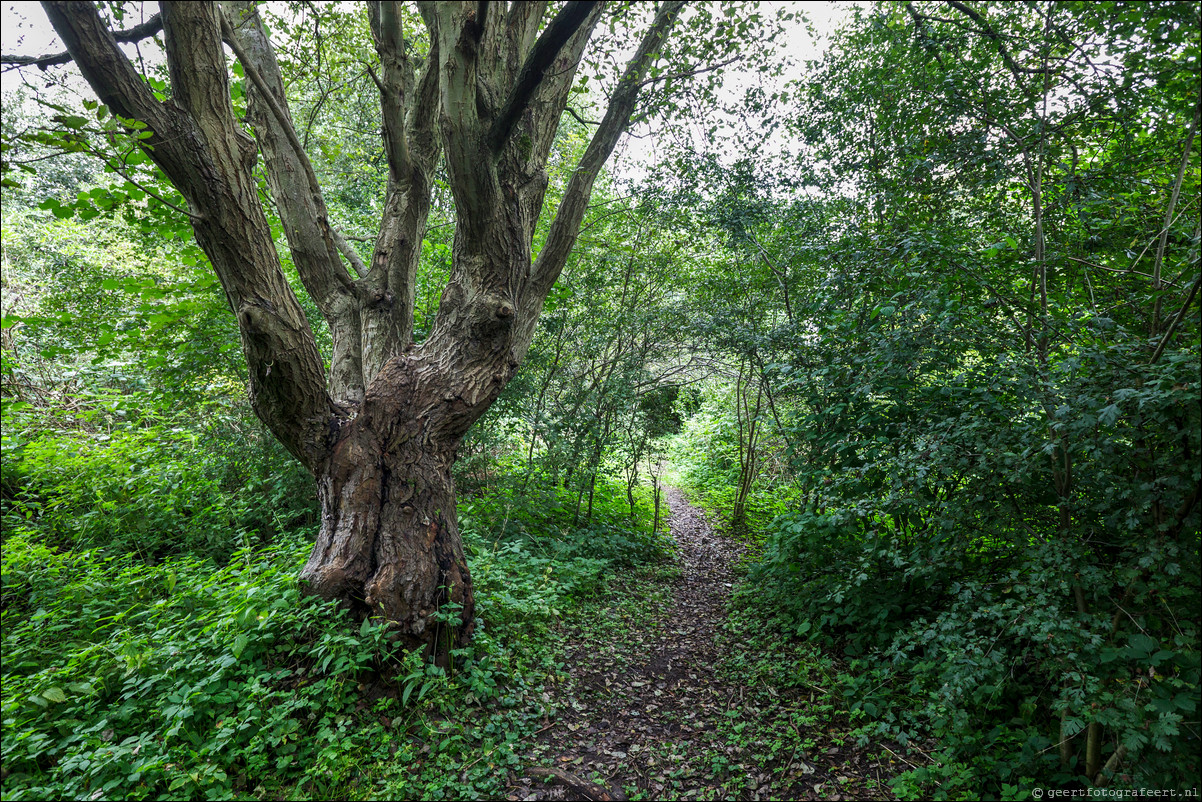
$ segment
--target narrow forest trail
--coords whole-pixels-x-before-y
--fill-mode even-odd
[[[722,664],[743,644],[728,633],[726,609],[744,546],[715,532],[700,509],[690,504],[679,490],[668,488],[669,526],[678,547],[674,565],[647,579],[618,578],[598,610],[596,620],[570,632],[565,668],[567,680],[547,691],[560,714],[540,732],[528,756],[526,773],[515,778],[507,798],[517,800],[627,799],[627,794],[648,799],[856,799],[891,798],[881,785],[896,770],[830,733],[806,714],[814,694],[788,696],[770,688],[757,690]],[[783,741],[777,736],[783,725],[798,737]]]

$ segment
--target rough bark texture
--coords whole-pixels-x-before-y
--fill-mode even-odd
[[[474,608],[469,574],[459,535],[451,468],[461,433],[446,426],[447,412],[456,406],[456,398],[437,389],[447,381],[438,377],[437,366],[422,364],[419,357],[409,356],[389,361],[367,394],[360,414],[346,425],[317,475],[323,515],[318,541],[300,576],[325,598],[335,598],[395,622],[401,634],[431,643],[441,634],[430,622],[430,616],[448,601],[461,605],[461,624],[442,645],[462,644],[472,633]]]
[[[230,106],[226,63],[221,49],[217,11],[208,3],[163,3],[162,18],[172,84],[172,101],[159,103],[115,42],[90,2],[49,2],[44,4],[48,17],[99,98],[119,117],[144,122],[152,135],[145,142],[146,151],[188,201],[195,238],[210,260],[239,324],[244,354],[249,367],[250,397],[256,413],[291,452],[306,465],[316,464],[327,449],[326,436],[333,410],[325,385],[321,358],[307,320],[282,271],[252,173],[256,150],[254,141],[239,129]]]
[[[471,581],[459,536],[451,468],[462,437],[510,381],[530,346],[539,313],[575,242],[594,181],[632,115],[640,87],[684,3],[662,3],[613,93],[608,110],[570,181],[536,262],[530,248],[547,187],[546,162],[583,52],[603,12],[603,4],[572,0],[539,32],[548,3],[419,2],[430,45],[424,58],[410,52],[402,32],[403,8],[391,0],[367,4],[379,64],[370,72],[380,95],[389,183],[373,257],[365,265],[337,232],[291,119],[283,79],[272,45],[252,2],[162,2],[162,27],[172,86],[168,102],[156,100],[89,2],[44,2],[48,15],[89,84],[116,115],[148,126],[147,153],[188,200],[196,238],[213,265],[240,325],[255,412],[316,478],[323,512],[320,534],[301,576],[310,591],[393,622],[400,637],[445,649],[470,637],[473,621]],[[457,214],[451,275],[430,334],[420,345],[412,340],[415,277],[440,153],[450,179]],[[251,170],[259,153],[300,279],[330,328],[334,345],[328,377],[299,301],[285,279]],[[223,39],[241,63],[248,80],[248,137],[231,107]],[[449,632],[434,615],[449,601],[461,606],[462,625]]]

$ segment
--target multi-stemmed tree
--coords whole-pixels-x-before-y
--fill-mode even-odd
[[[680,0],[648,6],[627,4],[610,11],[624,20],[646,20],[537,251],[531,248],[548,186],[547,159],[587,48],[608,10],[605,3],[571,1],[560,6],[544,2],[424,2],[414,11],[396,2],[372,2],[366,8],[378,61],[368,69],[379,92],[383,140],[389,173],[384,209],[370,262],[360,258],[332,223],[316,175],[292,121],[281,66],[254,2],[163,2],[160,15],[134,29],[114,32],[91,2],[44,2],[44,8],[67,53],[38,59],[5,57],[6,63],[74,63],[99,98],[184,198],[196,240],[211,262],[239,324],[254,410],[273,433],[315,476],[322,509],[321,530],[301,578],[313,593],[389,619],[409,642],[451,645],[469,638],[474,620],[471,582],[458,530],[451,468],[458,444],[515,373],[529,348],[541,308],[573,247],[596,178],[632,118],[642,88],[702,71],[700,48],[687,42],[677,50],[685,65],[667,69],[664,46],[684,7]],[[428,337],[414,341],[414,287],[437,167],[442,165],[454,199],[456,229],[450,278]],[[300,302],[285,277],[254,172],[260,158],[295,268],[333,337],[328,372]],[[167,92],[157,94],[117,43],[161,34],[169,77]],[[236,60],[247,80],[247,132],[231,103],[230,72]],[[462,625],[442,640],[431,617],[447,602],[461,606]],[[403,34],[420,19],[426,34],[417,46]],[[748,27],[725,15],[726,30],[745,34]],[[711,48],[711,64],[725,55]]]

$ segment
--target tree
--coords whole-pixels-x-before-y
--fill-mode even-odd
[[[36,59],[6,56],[4,62],[43,65],[74,61],[91,88],[184,198],[195,239],[213,267],[238,322],[254,410],[283,445],[315,475],[322,509],[321,532],[300,577],[311,592],[394,622],[400,638],[444,649],[469,639],[474,624],[471,582],[458,531],[451,467],[462,438],[514,374],[528,350],[542,305],[573,247],[596,178],[628,124],[644,85],[683,77],[654,68],[685,5],[678,0],[659,4],[615,85],[607,106],[569,182],[537,256],[531,248],[546,193],[548,155],[587,47],[606,10],[604,3],[568,1],[544,24],[550,3],[429,2],[417,4],[427,39],[423,56],[402,30],[416,18],[398,2],[369,3],[370,29],[379,64],[367,67],[378,90],[389,186],[371,260],[363,261],[333,225],[314,170],[291,119],[283,73],[265,25],[252,2],[163,2],[161,15],[127,31],[113,31],[91,2],[44,2],[44,8],[67,53]],[[415,277],[438,164],[442,163],[454,200],[456,216],[451,274],[429,335],[419,343],[414,336]],[[328,372],[301,304],[286,279],[254,172],[259,153],[295,268],[333,338]],[[158,95],[117,45],[162,32],[170,85]],[[230,46],[246,79],[248,137],[231,104],[231,68],[222,44]],[[433,615],[447,603],[457,605],[462,626],[440,632]],[[615,11],[628,21],[643,13],[639,5]],[[682,58],[698,54],[684,45]]]

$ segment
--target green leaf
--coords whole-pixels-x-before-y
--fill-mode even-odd
[[[1132,658],[1136,660],[1146,660],[1157,648],[1158,644],[1154,639],[1139,632],[1138,634],[1132,635],[1129,641],[1129,651]]]
[[[67,698],[64,692],[61,688],[54,686],[42,692],[41,696],[49,701],[58,703],[65,702]]]
[[[1085,723],[1082,719],[1076,718],[1068,718],[1064,720],[1061,730],[1065,738],[1070,738],[1081,732],[1085,727]]]
[[[242,633],[239,633],[234,640],[231,647],[231,651],[236,658],[240,658],[248,643],[248,639],[246,635]]]

